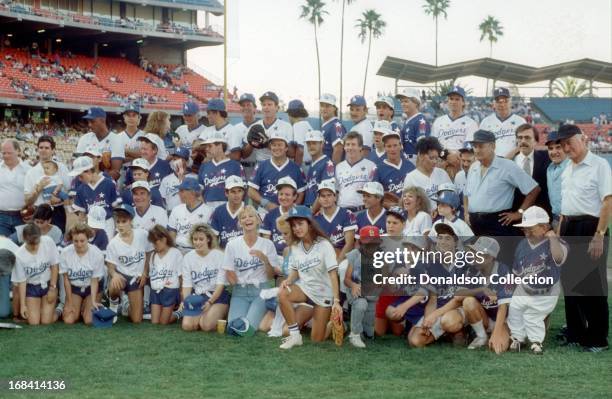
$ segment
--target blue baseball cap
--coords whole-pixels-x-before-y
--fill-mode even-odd
[[[140,108],[139,104],[135,103],[128,103],[123,109],[122,114],[128,112],[135,112],[139,114],[140,114]]]
[[[511,97],[509,89],[504,87],[499,87],[494,90],[493,97],[495,98],[503,96],[506,97]]]
[[[454,86],[447,92],[447,96],[452,95],[450,94],[455,94],[459,95],[463,98],[465,98],[465,91],[462,87],[458,86]]]
[[[279,103],[279,99],[277,95],[273,92],[271,91],[267,91],[259,98],[260,102],[262,102],[267,99],[270,100],[272,100],[277,106]]]
[[[354,95],[350,100],[348,106],[368,106],[364,97],[360,95]]]
[[[560,140],[560,136],[558,132],[556,131],[550,131],[552,132],[548,133],[547,138],[545,144],[547,145],[552,142],[555,142]]]
[[[403,221],[406,222],[408,216],[406,210],[405,210],[401,207],[397,206],[393,206],[387,210],[387,214],[392,214],[398,217]]]
[[[121,204],[113,208],[113,213],[122,212],[126,213],[132,218],[134,218],[135,214],[135,212],[134,208],[130,205],[126,203],[121,203]]]
[[[480,129],[474,133],[473,140],[472,138],[471,143],[482,143],[495,142],[496,138],[495,134],[489,131],[484,130]]]
[[[464,141],[462,148],[458,149],[460,153],[465,152],[474,152],[473,147],[470,141]]]
[[[183,106],[182,111],[183,115],[194,115],[198,114],[200,109],[199,108],[198,104],[194,102],[187,102],[183,104]]]
[[[289,211],[286,220],[301,218],[306,219],[312,222],[312,213],[311,209],[305,206],[301,205],[296,205]]]
[[[89,120],[99,118],[106,118],[106,113],[102,108],[98,107],[91,107],[87,112],[82,118],[83,119],[87,119]]]
[[[99,328],[107,328],[112,327],[114,318],[116,315],[116,313],[108,308],[104,307],[96,310],[92,309],[92,323],[94,327]]]
[[[226,111],[226,107],[224,101],[221,99],[217,98],[213,98],[208,101],[207,107],[206,111]]]
[[[288,105],[287,107],[287,111],[290,111],[304,109],[304,105],[302,101],[298,99],[294,100],[291,100]]]
[[[199,183],[196,178],[190,177],[188,177],[183,180],[183,182],[179,185],[178,189],[180,190],[189,191],[194,191],[198,192],[202,190],[202,189]]]
[[[231,320],[228,324],[227,332],[229,335],[243,337],[251,336],[255,335],[255,329],[246,318],[242,317]]]
[[[172,155],[175,156],[179,157],[185,160],[189,160],[190,156],[190,150],[185,147],[177,147]]]
[[[456,192],[452,191],[444,190],[438,194],[434,200],[439,203],[448,205],[455,209],[459,209],[460,203],[460,197]]]
[[[204,304],[204,297],[201,295],[188,295],[184,300],[183,308],[184,316],[197,316],[201,315]]]
[[[558,135],[558,140],[561,140],[570,138],[575,135],[581,134],[582,132],[578,126],[571,124],[565,124],[561,126],[560,126],[557,133]]]
[[[238,104],[242,105],[242,103],[246,102],[250,102],[256,105],[256,101],[254,95],[250,93],[245,93],[241,95],[239,99]]]

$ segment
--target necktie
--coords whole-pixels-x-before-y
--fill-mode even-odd
[[[523,163],[523,170],[530,176],[531,176],[530,159],[531,158],[525,157]]]

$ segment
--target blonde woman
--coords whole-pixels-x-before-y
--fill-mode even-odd
[[[430,201],[425,192],[422,188],[413,186],[404,187],[402,198],[403,207],[407,213],[407,218],[404,229],[404,236],[421,236],[431,229],[432,224],[432,220],[430,212]]]
[[[163,148],[158,148],[158,158],[166,160],[169,156],[167,148],[175,146],[171,138],[170,140],[166,137],[171,126],[170,121],[170,115],[163,111],[154,111],[147,117],[147,121],[144,130],[145,134],[150,133],[157,135],[164,144]]]

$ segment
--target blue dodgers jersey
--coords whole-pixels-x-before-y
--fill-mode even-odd
[[[260,233],[270,235],[270,239],[273,243],[275,247],[276,251],[278,255],[282,255],[283,251],[287,244],[283,237],[282,233],[278,230],[276,224],[276,220],[281,216],[280,207],[276,207],[265,215],[262,225],[260,229]]]
[[[332,218],[328,220],[322,211],[314,217],[315,220],[321,228],[328,236],[334,248],[342,249],[346,243],[345,238],[345,231],[350,230],[357,230],[356,218],[353,213],[343,208],[337,207],[336,211]]]
[[[111,179],[103,178],[92,188],[89,184],[81,184],[76,191],[73,207],[78,211],[84,212],[88,212],[91,206],[100,206],[104,208],[106,212],[106,219],[112,218],[112,208],[121,203],[121,198],[118,196],[115,183]]]
[[[491,274],[497,274],[496,278],[497,283],[495,284],[491,282],[485,286],[480,286],[483,288],[487,288],[495,293],[495,297],[491,297],[483,293],[481,293],[475,296],[484,309],[487,314],[492,320],[496,320],[498,310],[500,305],[505,303],[509,303],[512,297],[515,287],[514,285],[509,283],[505,284],[501,284],[498,280],[501,278],[508,278],[511,274],[510,268],[506,264],[495,261],[497,262],[491,271]],[[469,278],[473,278],[484,277],[482,273],[473,266],[466,267],[465,276]],[[473,285],[471,286],[467,286],[464,288],[479,288]]]
[[[543,278],[552,277],[552,284],[548,284],[544,282],[540,284],[524,284],[522,285],[535,290],[548,289],[558,282],[560,278],[560,265],[556,264],[553,258],[550,247],[550,240],[546,239],[533,248],[525,237],[516,247],[512,270],[515,275],[522,278],[530,276],[545,277]],[[562,245],[567,247],[565,243],[561,241]]]
[[[241,228],[238,223],[238,214],[234,217],[231,216],[227,208],[227,203],[216,207],[211,217],[210,226],[215,230],[219,237],[219,244],[221,248],[225,248],[229,240],[235,237],[241,236],[243,233]]]
[[[244,180],[245,176],[244,170],[239,162],[231,159],[227,159],[217,164],[213,161],[209,161],[201,165],[198,174],[198,180],[203,187],[203,192],[204,202],[221,201],[226,201],[225,190],[225,180],[230,176],[238,176]]]
[[[151,202],[152,205],[155,205],[160,207],[165,208],[161,195],[159,191],[159,187],[153,187],[150,192]],[[135,205],[133,201],[133,195],[130,189],[126,188],[121,192],[121,196],[122,202],[130,205],[134,207]]]
[[[376,220],[372,221],[368,218],[367,209],[361,211],[356,214],[356,222],[358,231],[363,227],[372,225],[378,227],[381,235],[385,234],[386,228],[386,212],[384,207],[382,211],[382,216],[379,216]],[[356,238],[359,238],[358,234],[356,234]]]
[[[273,164],[272,159],[260,161],[255,168],[254,173],[249,185],[257,190],[263,198],[278,205],[276,185],[279,179],[286,176],[290,177],[297,183],[298,192],[303,192],[305,189],[305,176],[299,166],[292,161],[288,159],[284,165],[280,168]]]
[[[346,134],[346,130],[342,124],[336,116],[328,121],[323,123],[321,128],[323,135],[324,139],[323,152],[327,157],[331,159],[333,151],[333,147],[336,142],[343,139]]]
[[[304,201],[304,205],[309,207],[313,205],[318,195],[318,184],[324,180],[334,178],[335,174],[335,167],[332,161],[326,156],[324,156],[311,165],[306,176],[306,188]]]
[[[418,113],[405,122],[401,131],[401,137],[405,154],[410,155],[416,155],[416,144],[419,138],[425,137],[430,135],[431,126],[430,125],[421,113]]]
[[[437,309],[443,306],[447,303],[454,297],[455,293],[459,287],[457,285],[444,281],[439,281],[455,276],[459,277],[465,273],[466,268],[459,268],[454,266],[449,269],[439,263],[435,262],[424,266],[427,276],[433,277],[434,283],[425,284],[424,286],[428,291],[437,296]]]
[[[158,187],[160,184],[162,179],[168,175],[172,174],[173,172],[169,162],[165,160],[158,158],[154,165],[150,168],[149,172],[149,176],[148,180],[150,187]],[[128,168],[125,179],[125,185],[127,186],[133,184],[132,169]]]
[[[374,180],[382,184],[384,191],[393,193],[401,198],[403,190],[403,184],[407,174],[416,168],[409,160],[402,159],[401,164],[398,166],[392,164],[386,160],[378,163],[376,173]]]

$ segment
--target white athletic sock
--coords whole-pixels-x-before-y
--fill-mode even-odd
[[[297,323],[293,324],[288,326],[288,327],[290,335],[300,335],[300,333],[299,328]]]
[[[111,297],[109,304],[109,309],[117,313],[118,308],[119,304],[119,298],[113,299]]]
[[[474,330],[477,336],[482,338],[486,338],[487,336],[486,332],[483,325],[483,321],[482,320],[478,322],[471,324],[471,326]]]

